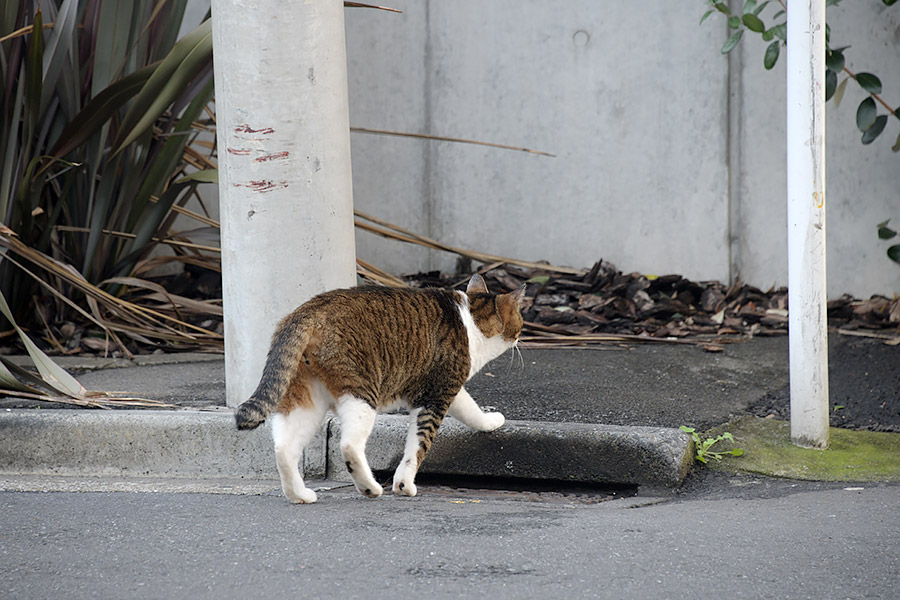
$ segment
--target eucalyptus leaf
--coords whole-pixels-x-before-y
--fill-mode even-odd
[[[772,69],[776,63],[780,52],[780,41],[776,40],[767,47],[764,57],[764,67],[768,70]]]
[[[861,139],[863,144],[868,144],[875,140],[880,135],[884,129],[887,121],[887,115],[880,115],[875,120],[871,127],[864,132]]]
[[[757,4],[757,0],[745,0],[745,2],[742,10],[742,14],[746,15],[747,14],[753,13],[756,8]]]
[[[882,90],[882,85],[880,79],[871,73],[863,72],[856,74],[856,79],[859,85],[868,92],[874,94],[879,94]]]
[[[702,25],[714,11],[713,9],[710,9],[702,16],[700,21],[699,24]]]
[[[839,107],[845,90],[848,82],[850,78],[845,78],[839,84],[836,89],[833,97],[835,106]]]
[[[860,104],[857,110],[856,119],[856,123],[859,130],[865,132],[869,130],[872,127],[876,120],[876,107],[874,99],[867,97]]]
[[[892,151],[896,153],[896,152],[900,152],[900,135],[898,135],[898,137],[895,143],[891,148]]]
[[[771,28],[771,32],[782,41],[785,42],[787,41],[786,37],[786,24],[782,23]]]
[[[879,239],[885,240],[893,238],[897,235],[896,231],[887,226],[889,222],[889,219],[877,225]]]
[[[837,85],[837,74],[830,69],[826,69],[825,78],[825,101],[828,101],[832,97],[835,92]]]
[[[889,247],[886,252],[888,257],[895,262],[900,263],[900,245],[894,245]]]
[[[721,49],[721,54],[727,54],[731,52],[737,45],[739,43],[744,32],[744,28],[731,35]]]
[[[752,31],[759,33],[765,32],[765,26],[760,18],[753,14],[744,14],[742,17],[742,21],[745,26]]]
[[[739,28],[741,24],[741,18],[737,16],[730,16],[727,20],[728,25],[731,29],[735,29],[735,30]]]
[[[837,50],[826,50],[825,61],[826,67],[836,72],[842,71],[844,67],[845,61],[842,51]]]

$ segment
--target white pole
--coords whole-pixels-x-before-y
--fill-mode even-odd
[[[248,398],[258,382],[276,322],[304,301],[324,290],[355,285],[356,278],[343,1],[295,2],[280,0],[212,0],[225,332],[226,404],[233,407]]]
[[[825,209],[825,123],[824,96],[825,0],[787,0],[787,151],[789,327],[791,407],[791,437],[794,444],[814,448],[826,448],[829,442],[828,419],[829,413],[828,384]]]

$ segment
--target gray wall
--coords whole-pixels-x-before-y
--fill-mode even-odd
[[[557,155],[551,158],[467,145],[358,134],[352,135],[355,203],[358,208],[454,245],[525,259],[586,267],[602,257],[626,271],[682,274],[691,278],[728,280],[735,276],[761,287],[787,284],[784,143],[784,55],[771,73],[762,68],[763,43],[751,34],[729,59],[718,52],[728,33],[721,18],[699,25],[703,2],[603,2],[596,0],[394,0],[402,15],[359,9],[346,9],[352,125],[469,138],[541,149]],[[883,136],[870,146],[861,146],[853,115],[864,93],[851,83],[840,109],[829,102],[827,127],[828,295],[900,292],[900,268],[883,257],[886,244],[875,238],[875,224],[890,217],[900,227],[900,155],[891,152],[900,124],[892,118]],[[900,105],[900,8],[886,8],[878,0],[858,0],[829,11],[834,46],[849,45],[847,67],[880,75],[887,102]],[[358,233],[358,255],[394,273],[453,266],[454,258]]]

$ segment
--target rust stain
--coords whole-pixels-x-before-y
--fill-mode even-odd
[[[290,154],[288,151],[284,151],[280,152],[267,154],[254,158],[254,162],[266,162],[274,160],[280,160],[288,158]]]
[[[274,129],[270,127],[255,129],[251,128],[248,124],[239,125],[234,129],[235,133],[240,133],[255,134],[268,135],[274,133]]]
[[[252,180],[245,183],[234,183],[233,187],[243,187],[259,193],[264,193],[279,189],[286,188],[288,185],[286,181],[282,181],[274,182],[270,180]]]

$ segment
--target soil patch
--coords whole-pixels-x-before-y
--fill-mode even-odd
[[[900,432],[900,347],[889,346],[878,340],[849,337],[832,332],[829,352],[830,425],[834,427],[889,432]],[[765,395],[750,406],[749,413],[759,417],[769,417],[781,420],[790,420],[790,387],[783,387]]]

